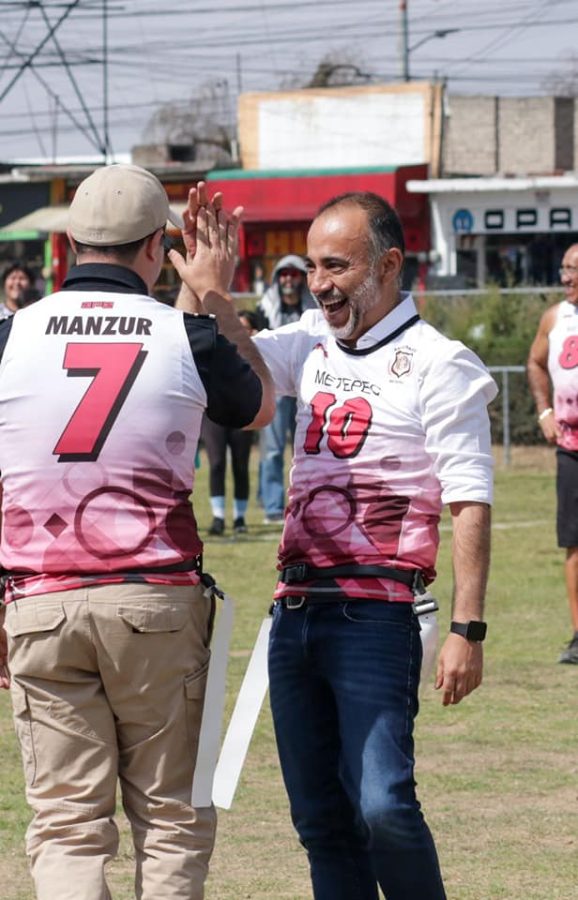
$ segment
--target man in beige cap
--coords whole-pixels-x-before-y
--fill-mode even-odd
[[[214,808],[192,808],[191,797],[209,656],[214,600],[202,570],[202,547],[190,501],[195,453],[202,416],[231,427],[261,427],[272,419],[275,397],[268,372],[225,294],[233,267],[238,218],[201,216],[196,251],[190,263],[196,294],[217,316],[189,315],[160,304],[150,296],[164,260],[164,233],[167,220],[175,221],[162,185],[151,173],[133,166],[107,166],[96,171],[79,186],[70,207],[69,240],[77,259],[60,292],[44,298],[0,325],[0,466],[3,489],[0,562],[6,573],[5,621],[9,653],[0,627],[0,686],[11,686],[16,728],[24,763],[27,797],[34,814],[26,839],[38,899],[45,900],[103,900],[110,897],[103,866],[118,852],[118,834],[114,819],[117,778],[132,831],[136,857],[136,896],[145,900],[200,900],[214,841]],[[192,216],[202,197],[191,192]],[[195,235],[186,229],[185,238],[191,251]]]

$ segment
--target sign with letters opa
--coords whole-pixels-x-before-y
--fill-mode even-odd
[[[555,231],[573,231],[578,220],[578,208],[567,206],[523,206],[517,207],[494,205],[472,211],[461,208],[452,211],[451,219],[454,232],[486,234],[497,233],[541,233]]]

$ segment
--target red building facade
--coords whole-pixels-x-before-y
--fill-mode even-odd
[[[307,230],[319,207],[333,196],[350,191],[372,191],[386,199],[399,213],[404,230],[407,251],[406,280],[410,282],[418,278],[430,248],[430,228],[429,207],[426,197],[408,193],[405,186],[408,180],[428,177],[426,164],[393,168],[373,168],[313,171],[259,171],[231,170],[210,172],[207,177],[211,194],[221,190],[227,209],[244,206],[243,225],[240,241],[240,260],[233,287],[240,292],[251,292],[259,269],[268,283],[273,266],[281,256],[291,253],[305,255]]]

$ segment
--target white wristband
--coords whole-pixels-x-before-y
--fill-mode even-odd
[[[541,412],[538,417],[538,421],[541,422],[548,416],[553,413],[553,409],[552,407],[548,407]]]

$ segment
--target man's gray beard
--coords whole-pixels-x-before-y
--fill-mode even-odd
[[[377,279],[374,271],[370,271],[367,277],[349,297],[350,308],[349,309],[349,318],[345,325],[339,328],[335,328],[328,326],[332,336],[339,340],[347,340],[356,330],[363,315],[370,311],[379,301],[379,297]]]

